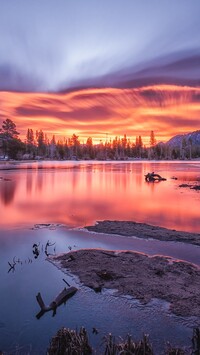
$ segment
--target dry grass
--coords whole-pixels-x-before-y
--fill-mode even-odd
[[[92,349],[90,345],[89,345],[87,333],[85,329],[86,328],[81,328],[79,332],[65,328],[61,328],[57,333],[55,337],[52,338],[50,345],[50,347],[47,352],[48,355],[88,355],[92,354]]]
[[[79,332],[70,329],[62,328],[57,332],[56,336],[52,338],[49,348],[46,355],[89,355],[96,354],[96,352],[89,343],[87,332],[85,328],[81,328]],[[101,355],[152,355],[154,354],[152,345],[149,340],[149,335],[144,334],[142,339],[138,341],[133,340],[131,335],[127,335],[124,339],[120,337],[116,338],[110,333],[106,336],[104,336],[103,341],[101,345]],[[172,347],[168,342],[166,349],[161,353],[167,355],[200,355],[200,328],[193,328],[193,335],[191,340],[192,344],[191,348],[185,348],[187,349]]]
[[[150,344],[148,335],[144,335],[142,340],[138,341],[134,341],[131,336],[132,335],[126,335],[128,336],[124,339],[119,339],[122,340],[118,343],[115,342],[115,337],[113,337],[110,333],[108,336],[104,338],[105,344],[105,350],[104,354],[107,355],[127,355],[131,354],[136,355],[153,355],[153,352],[152,345]]]

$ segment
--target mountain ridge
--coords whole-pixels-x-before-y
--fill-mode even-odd
[[[167,145],[174,148],[175,147],[179,147],[179,146],[184,144],[187,145],[200,145],[200,130],[197,130],[195,131],[183,134],[179,134],[171,138],[170,140],[166,142],[166,146]]]

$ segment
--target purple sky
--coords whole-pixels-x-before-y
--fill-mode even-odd
[[[78,87],[100,86],[133,87],[151,83],[171,83],[200,85],[200,0],[194,0],[101,0],[16,0],[0,0],[0,90],[17,91],[60,91]]]

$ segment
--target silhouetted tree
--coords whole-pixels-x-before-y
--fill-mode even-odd
[[[41,130],[38,132],[36,131],[37,142],[38,146],[38,155],[40,156],[44,156],[46,152],[45,138],[44,134],[42,130]]]
[[[7,150],[8,157],[12,159],[21,159],[23,154],[25,153],[26,149],[25,142],[24,144],[21,140],[17,138],[13,138],[8,141]]]
[[[17,132],[15,123],[10,119],[5,119],[7,120],[3,121],[2,128],[0,131],[0,132],[3,136],[5,138],[18,138],[19,132]]]
[[[86,142],[86,157],[88,156],[89,159],[94,159],[94,153],[93,144],[92,137],[88,137],[87,141]]]
[[[16,128],[16,127],[15,123],[11,120],[7,119],[3,121],[2,127],[0,130],[0,134],[2,142],[2,146],[3,150],[4,158],[7,156],[8,158],[15,159],[21,155],[25,150],[25,146],[18,137],[19,133]]]
[[[73,134],[71,138],[71,142],[73,154],[74,156],[79,157],[80,153],[80,148],[79,150],[80,144],[79,137],[75,134]]]
[[[142,149],[143,145],[142,138],[140,135],[137,137],[136,138],[135,145],[134,154],[136,157],[141,158],[142,154]]]
[[[59,159],[62,159],[63,160],[65,156],[65,151],[64,147],[63,142],[58,140],[57,145],[56,143],[56,148]]]
[[[156,145],[156,141],[154,133],[154,131],[151,131],[150,136],[150,147],[154,147]]]
[[[26,136],[26,150],[28,154],[32,155],[32,157],[35,156],[36,150],[34,139],[34,134],[33,130],[28,128]]]

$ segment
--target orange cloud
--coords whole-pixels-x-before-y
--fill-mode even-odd
[[[0,92],[0,120],[2,121],[6,118],[10,118],[16,123],[17,127],[21,134],[21,138],[25,137],[28,128],[35,130],[42,129],[50,138],[54,133],[57,138],[69,137],[74,133],[78,134],[81,140],[86,140],[88,136],[92,136],[96,142],[107,137],[122,136],[124,133],[134,141],[136,136],[141,135],[144,141],[148,144],[150,131],[154,130],[156,137],[158,141],[166,141],[174,135],[199,129],[200,105],[200,87],[192,87],[169,85],[156,85],[146,87],[127,89],[106,88],[82,90],[68,93],[26,93]]]

